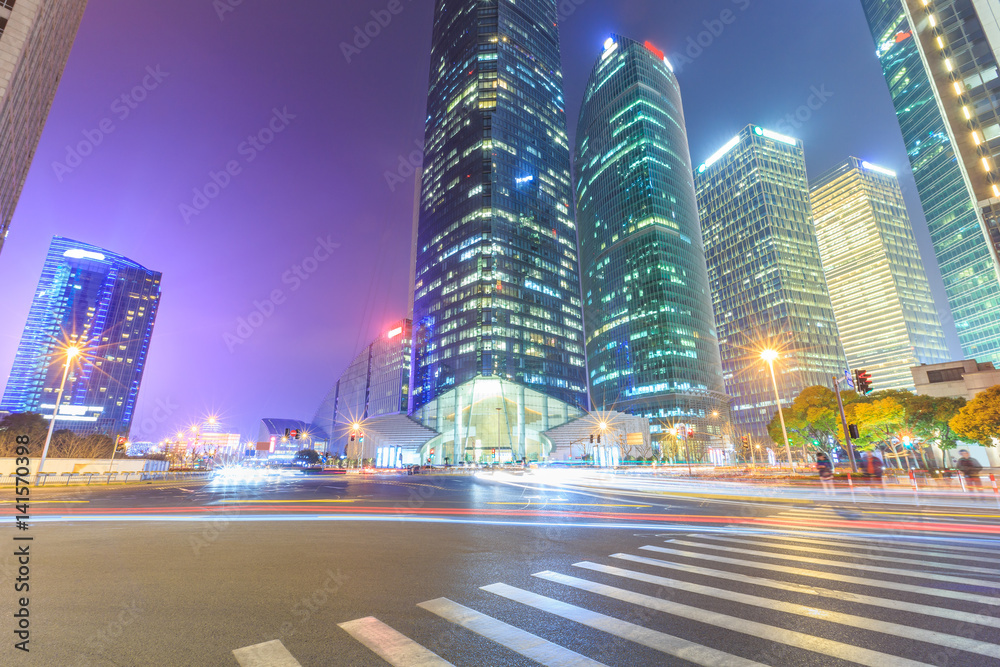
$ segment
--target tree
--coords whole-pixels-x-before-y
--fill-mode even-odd
[[[830,439],[839,440],[842,436],[842,427],[836,397],[832,390],[824,386],[812,386],[804,389],[796,398],[791,406],[783,411],[791,445],[797,447],[803,444],[810,448],[816,448],[815,441],[821,443],[819,449],[826,449],[825,445]],[[777,411],[768,427],[768,433],[774,443],[783,444],[783,437],[781,429],[780,416]],[[858,395],[852,391],[841,392],[846,407],[858,400]]]
[[[908,425],[914,436],[926,445],[935,444],[942,450],[950,450],[957,447],[958,443],[955,431],[950,427],[950,422],[966,404],[966,399],[946,397],[941,398],[922,395],[916,395],[911,398],[907,406],[908,420]]]
[[[957,415],[950,420],[949,424],[952,430],[962,437],[986,447],[998,446],[997,438],[1000,438],[1000,384],[982,392],[960,409]]]
[[[898,461],[898,455],[893,439],[904,427],[906,423],[906,409],[902,402],[895,395],[886,395],[867,402],[858,402],[853,407],[854,418],[862,434],[860,438],[855,439],[855,443],[862,451],[871,451],[881,445],[889,446]]]
[[[16,437],[26,435],[29,439],[29,449],[33,455],[40,456],[48,428],[48,423],[41,414],[34,413],[16,413],[5,416],[0,422],[0,456],[14,456],[16,452]]]
[[[306,465],[314,465],[320,461],[320,456],[315,450],[309,449],[298,450],[295,456],[295,460]]]

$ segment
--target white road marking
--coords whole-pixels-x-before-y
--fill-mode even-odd
[[[1000,598],[935,588],[878,580],[793,567],[769,564],[752,561],[671,549],[654,546],[642,546],[643,550],[731,564],[758,569],[763,569],[797,575],[843,582],[898,591],[904,591],[959,600],[972,603],[979,603],[1000,606]]]
[[[546,612],[651,648],[705,667],[767,667],[760,663],[727,653],[602,614],[500,583],[480,587],[486,591]]]
[[[300,663],[291,655],[278,639],[238,649],[231,651],[241,667],[301,667]]]
[[[946,575],[935,572],[922,572],[871,565],[860,565],[847,563],[842,561],[798,556],[783,555],[770,552],[730,547],[719,546],[681,540],[675,540],[670,543],[684,546],[701,548],[763,557],[780,560],[792,560],[798,562],[815,564],[846,569],[862,570],[866,572],[874,572],[899,576],[945,582],[955,583],[967,586],[977,586],[989,589],[1000,589],[1000,582],[990,581]]]
[[[924,555],[933,558],[959,560],[963,561],[962,569],[964,569],[964,563],[969,562],[970,556],[966,554],[951,553],[942,551],[928,551],[898,547],[845,544],[841,541],[794,537],[760,535],[760,539],[778,540],[811,544],[829,545],[855,549],[863,549],[867,551],[878,551],[892,553],[903,553]],[[1000,564],[1000,559],[987,558],[975,556],[975,563],[991,562]],[[952,564],[942,564],[946,566],[960,567]],[[1000,573],[996,568],[990,572]],[[879,544],[889,544],[889,542],[879,542]]]
[[[368,617],[338,624],[343,629],[394,667],[454,667],[451,663],[446,661],[436,654],[410,639],[373,617]]]
[[[1000,618],[920,604],[848,592],[774,580],[720,570],[716,570],[684,564],[677,564],[667,561],[622,553],[610,555],[612,558],[695,574],[773,588],[798,593],[847,601],[942,618],[1000,628]]]
[[[585,562],[574,565],[587,569],[611,575],[745,604],[882,633],[917,641],[921,641],[993,657],[1000,655],[1000,645],[875,619],[832,611],[696,584],[614,567]]]
[[[856,663],[870,667],[926,667],[929,663],[923,663],[815,636],[670,601],[553,572],[543,572],[532,575],[543,579],[593,593],[733,631]]]
[[[829,555],[845,556],[865,560],[875,560],[881,562],[889,561],[897,563],[939,568],[952,569],[960,568],[964,572],[970,572],[995,576],[1000,576],[1000,571],[996,568],[981,568],[964,564],[960,565],[945,563],[936,563],[923,560],[875,555],[866,556],[861,554],[856,550],[848,551],[784,544],[772,544],[759,541],[764,539],[774,541],[784,539],[763,537],[758,539],[745,539],[704,535],[699,535],[698,538],[710,540],[752,545],[763,547]],[[869,569],[867,566],[860,566]]]
[[[439,598],[416,605],[422,608],[495,642],[548,667],[608,667],[602,663],[598,662],[532,634],[445,598]]]

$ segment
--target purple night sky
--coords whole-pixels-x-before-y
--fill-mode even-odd
[[[229,428],[254,437],[260,417],[311,418],[320,400],[352,357],[390,322],[406,314],[414,183],[411,175],[391,190],[385,176],[422,141],[433,8],[431,0],[245,1],[219,16],[234,0],[180,0],[168,3],[90,0],[0,260],[0,373],[10,369],[50,239],[62,235],[117,251],[163,274],[163,295],[133,428],[134,440],[158,440],[215,412]],[[585,81],[610,32],[656,43],[678,66],[694,163],[700,163],[748,123],[758,123],[803,139],[812,176],[853,154],[899,172],[940,312],[947,312],[940,279],[890,99],[858,1],[773,0],[565,0],[572,12],[562,22],[562,46],[571,146]],[[377,13],[398,1],[402,10],[348,63],[340,46]],[[244,340],[236,344],[237,323],[279,289],[282,303]],[[181,205],[194,206],[195,195],[231,162],[235,176],[195,215],[182,216]],[[808,101],[814,88],[828,97],[799,128],[778,125]],[[276,111],[289,114],[271,143],[258,149],[244,143],[271,123]],[[85,133],[101,141],[87,157],[67,159],[67,148],[85,141]],[[686,64],[678,61],[700,33],[704,47]],[[943,317],[953,356],[960,354],[950,317]],[[328,243],[340,244],[324,261],[306,260]],[[120,99],[145,82],[148,87],[130,107]],[[156,406],[169,406],[169,415],[150,428]]]

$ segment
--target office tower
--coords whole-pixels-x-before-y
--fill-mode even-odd
[[[86,5],[86,0],[0,0],[0,138],[0,253],[3,247],[16,206]]]
[[[724,386],[680,91],[669,62],[655,46],[616,36],[608,39],[588,82],[578,127],[576,169],[582,280],[591,398],[595,406],[653,418],[654,431],[680,423],[694,426],[701,442],[718,441],[729,412]]]
[[[438,0],[435,12],[418,237],[415,286],[413,410],[417,410],[452,389],[481,377],[524,384],[559,401],[586,406],[585,364],[577,253],[577,235],[572,217],[569,146],[566,131],[559,46],[557,0],[500,0],[493,2]]]
[[[739,430],[766,438],[766,428],[777,409],[769,369],[762,359],[763,350],[776,350],[781,356],[774,364],[781,401],[788,404],[807,386],[832,384],[832,377],[842,375],[846,368],[813,225],[803,146],[800,141],[757,126],[746,127],[698,168],[695,180],[727,391],[732,398],[732,416]]]
[[[1000,170],[1000,110],[998,55],[1000,48],[1000,13],[994,0],[861,0],[886,80],[887,80],[927,221],[960,341],[967,357],[1000,363]]]
[[[66,357],[65,349],[74,345],[82,350],[82,357],[76,360],[67,379],[56,425],[56,429],[68,429],[80,434],[128,435],[145,365],[160,297],[161,274],[150,270],[123,256],[95,246],[60,237],[53,237],[0,407],[13,413],[36,412],[50,419],[56,402]]]
[[[911,367],[921,364],[936,364],[950,360],[944,335],[909,220],[898,180],[892,171],[852,157],[842,164],[811,182],[813,213],[821,257],[842,345],[850,368],[867,370],[872,376],[874,389],[914,390]]]

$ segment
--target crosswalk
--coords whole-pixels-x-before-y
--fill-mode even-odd
[[[414,613],[426,623],[434,617],[467,634],[468,642],[436,642],[432,633],[418,643],[377,618],[367,617],[341,623],[339,643],[357,641],[370,651],[370,664],[416,667],[487,664],[470,647],[475,636],[507,651],[503,664],[539,664],[553,667],[662,664],[725,667],[858,664],[873,667],[914,667],[919,665],[1000,666],[1000,550],[995,542],[936,541],[924,548],[917,542],[872,534],[805,536],[799,530],[756,532],[734,528],[732,532],[694,532],[647,544],[594,561],[577,561],[561,572],[547,570],[531,573],[529,584],[485,583],[465,604],[442,597],[417,604]],[[274,641],[233,651],[241,667],[302,667],[280,642]],[[573,641],[588,632],[615,646],[606,651],[594,650],[595,642]],[[527,618],[552,620],[518,627]],[[556,627],[573,627],[573,632],[555,632]]]

